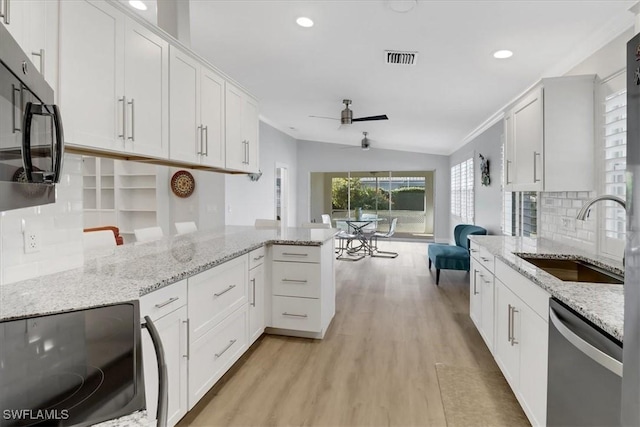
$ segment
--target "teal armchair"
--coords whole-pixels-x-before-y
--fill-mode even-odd
[[[443,269],[470,271],[469,235],[487,235],[487,230],[481,227],[469,224],[459,224],[454,229],[454,235],[455,245],[437,244],[430,244],[428,247],[429,270],[434,264],[436,269],[436,285],[439,285],[440,271]]]

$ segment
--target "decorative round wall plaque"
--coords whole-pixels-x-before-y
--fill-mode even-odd
[[[180,170],[173,175],[171,179],[171,188],[174,194],[179,197],[184,198],[188,197],[192,194],[195,189],[195,182],[194,178],[190,172],[184,170]]]

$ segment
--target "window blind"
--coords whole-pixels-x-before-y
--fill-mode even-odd
[[[626,132],[627,128],[626,119],[626,89],[612,93],[604,98],[604,171],[605,193],[616,195],[624,199],[626,198],[625,176],[626,166]],[[624,240],[626,221],[624,209],[614,202],[606,202],[604,209],[604,230],[605,238],[610,239]]]
[[[473,157],[451,167],[451,215],[457,217],[463,222],[473,224],[474,222],[474,163]]]

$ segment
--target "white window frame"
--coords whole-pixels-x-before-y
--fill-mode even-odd
[[[474,156],[473,156],[455,165],[450,168],[451,190],[450,199],[450,213],[456,222],[471,224],[475,224],[475,196],[474,185],[475,181]]]

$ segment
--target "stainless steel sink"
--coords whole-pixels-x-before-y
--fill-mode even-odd
[[[624,284],[624,277],[615,273],[605,270],[595,265],[580,259],[575,258],[567,259],[560,259],[544,258],[526,255],[517,255],[517,256],[532,264],[563,281],[604,283],[615,284]]]

